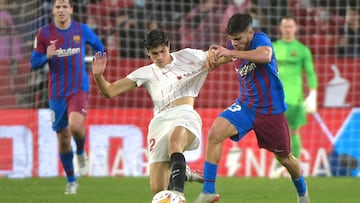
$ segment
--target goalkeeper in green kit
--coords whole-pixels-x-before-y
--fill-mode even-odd
[[[296,39],[297,25],[295,18],[291,17],[284,17],[281,19],[280,26],[281,38],[273,43],[274,50],[278,63],[279,77],[283,84],[285,93],[285,101],[288,105],[288,109],[285,113],[290,127],[291,143],[291,153],[299,160],[301,149],[300,127],[306,124],[306,113],[314,113],[317,109],[317,88],[318,82],[314,67],[311,50]],[[304,97],[305,92],[303,87],[303,76],[306,76],[308,90],[308,95],[305,100]]]

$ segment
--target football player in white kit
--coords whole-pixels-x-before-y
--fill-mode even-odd
[[[97,86],[105,97],[111,98],[127,92],[137,87],[142,86],[146,88],[152,98],[154,115],[148,127],[147,148],[148,148],[150,169],[150,183],[151,191],[155,194],[160,191],[167,189],[173,190],[179,194],[185,203],[184,193],[184,184],[186,180],[196,177],[187,177],[186,170],[186,162],[183,152],[189,150],[194,150],[198,148],[202,129],[202,121],[199,115],[194,109],[194,101],[205,81],[209,70],[212,70],[214,52],[187,48],[174,52],[170,53],[170,46],[168,37],[163,31],[157,30],[153,30],[148,32],[145,38],[144,43],[148,55],[153,63],[139,68],[129,74],[123,78],[111,83],[106,80],[103,75],[107,62],[107,58],[106,54],[97,53],[92,62],[92,72],[96,81]]]

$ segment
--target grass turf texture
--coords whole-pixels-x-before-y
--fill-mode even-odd
[[[150,203],[152,197],[149,187],[149,179],[146,177],[137,178],[123,177],[109,177],[103,178],[85,177],[79,178],[79,186],[77,195],[64,195],[65,184],[65,177],[58,178],[42,178],[12,179],[0,178],[0,203],[22,203],[27,202],[46,203],[50,202],[54,203],[67,202],[75,203],[79,202],[94,203]],[[220,194],[220,202],[227,203],[296,203],[296,198],[295,190],[290,180],[286,178],[275,179],[261,178],[246,178],[232,177],[230,178],[219,178],[217,184],[217,189]],[[315,178],[307,178],[311,200],[314,203],[355,203],[360,202],[360,178],[336,178],[319,177]],[[188,203],[192,203],[201,190],[202,185],[198,183],[186,183],[185,188],[185,192]]]

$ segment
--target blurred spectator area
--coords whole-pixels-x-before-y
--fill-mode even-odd
[[[339,31],[344,25],[345,21],[344,10],[348,2],[346,1],[335,0],[331,1],[321,0],[310,1],[300,0],[289,0],[288,5],[289,11],[289,15],[296,17],[299,27],[299,38],[304,44],[308,45],[314,55],[335,55],[337,51],[338,46],[339,34],[338,36]]]
[[[213,43],[225,44],[227,37],[225,33],[226,24],[230,16],[236,12],[248,12],[256,15],[260,24],[259,29],[269,35],[272,40],[279,38],[278,25],[281,17],[287,15],[296,17],[299,25],[299,39],[310,48],[314,56],[315,62],[321,59],[322,63],[317,63],[317,68],[332,59],[340,61],[345,58],[346,65],[342,70],[347,73],[359,60],[351,61],[360,55],[360,28],[355,26],[355,22],[359,23],[359,11],[348,8],[360,8],[360,0],[217,0],[73,0],[74,6],[74,19],[87,24],[97,33],[102,40],[108,53],[111,66],[120,68],[110,68],[114,71],[108,76],[114,80],[124,76],[136,68],[150,62],[143,46],[143,39],[148,30],[156,28],[163,29],[169,35],[172,52],[187,47],[197,48],[206,50]],[[32,1],[25,2],[20,0],[0,0],[0,10],[2,17],[0,21],[0,38],[3,42],[0,50],[2,57],[0,63],[1,78],[0,93],[4,96],[1,104],[9,103],[5,107],[15,103],[19,106],[19,98],[21,94],[20,100],[25,100],[29,83],[29,60],[35,35],[40,27],[52,21],[52,0]],[[136,102],[139,97],[138,92],[146,95],[145,91],[140,90],[129,94],[135,94],[118,100],[101,100],[101,102],[118,104]],[[219,74],[210,74],[210,81],[229,81],[229,75],[222,72]],[[207,88],[214,90],[228,84],[207,83]],[[325,76],[320,77],[321,85],[329,80],[329,73],[324,71]],[[219,90],[215,98],[225,98],[223,94],[232,94],[226,91]],[[205,92],[202,97],[210,100],[214,94]],[[350,81],[356,76],[355,69],[348,76]],[[200,99],[198,103],[202,106],[211,105]],[[93,51],[89,48],[86,55],[91,56]],[[225,105],[230,101],[226,101],[218,106]],[[227,78],[212,78],[225,76]],[[147,105],[151,106],[151,100]],[[16,53],[20,51],[20,56]],[[16,84],[15,88],[12,84]],[[231,84],[228,88],[232,88]]]
[[[86,18],[86,23],[91,27],[95,29],[95,28],[102,32],[109,32],[110,30],[115,28],[116,24],[116,19],[120,10],[132,7],[134,4],[133,0],[101,0],[91,3],[89,3],[86,10],[87,13]]]

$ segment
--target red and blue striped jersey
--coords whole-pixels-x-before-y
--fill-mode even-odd
[[[71,25],[68,29],[64,30],[59,29],[52,23],[41,28],[37,34],[34,44],[34,47],[31,58],[31,68],[34,69],[42,67],[47,61],[49,64],[48,87],[48,95],[49,99],[54,99],[58,100],[77,92],[80,90],[87,92],[89,92],[90,87],[88,74],[86,68],[85,58],[86,50],[86,44],[90,44],[95,51],[95,53],[99,51],[104,52],[104,46],[95,33],[86,25],[72,20]],[[56,47],[56,53],[52,58],[48,59],[46,56],[47,47],[53,43],[55,43]]]
[[[283,86],[278,76],[277,64],[273,50],[273,54],[270,62],[266,64],[261,64],[242,59],[235,59],[234,62],[236,71],[238,76],[239,88],[239,98],[237,98],[237,102],[257,112],[264,114],[278,114],[284,112],[286,109],[286,105],[284,101],[284,93]],[[253,50],[260,46],[267,46],[272,47],[271,41],[265,33],[255,31],[253,39],[250,44],[248,50]],[[227,48],[233,50],[234,48],[231,43],[231,40],[227,44]]]

